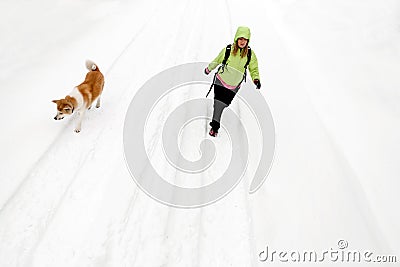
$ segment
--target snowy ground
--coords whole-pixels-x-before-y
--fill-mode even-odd
[[[398,266],[400,259],[400,213],[395,203],[399,202],[400,114],[400,83],[398,72],[400,68],[400,3],[396,0],[353,0],[183,1],[92,1],[19,1],[3,0],[0,4],[1,59],[0,88],[2,132],[0,162],[0,266],[265,266],[272,263],[259,261],[259,253],[266,249],[284,251],[324,250],[337,249],[338,240],[346,240],[351,250],[370,251],[377,255],[397,255],[397,263],[363,263],[369,266]],[[274,116],[277,140],[275,162],[265,184],[254,195],[248,195],[248,178],[244,180],[232,193],[213,205],[198,209],[178,209],[165,206],[148,197],[134,183],[124,163],[122,136],[125,113],[132,98],[143,83],[162,70],[183,63],[211,60],[232,38],[238,25],[248,25],[252,30],[251,44],[259,60],[263,94]],[[106,84],[101,109],[88,111],[80,134],[73,133],[74,118],[54,122],[55,107],[51,100],[63,97],[84,78],[86,58],[94,60],[105,74]],[[273,266],[288,266],[291,262],[280,263],[276,258]],[[336,262],[337,266],[360,266],[356,264]],[[231,109],[240,109],[240,104],[233,102]],[[194,144],[182,142],[187,151]],[[311,266],[295,262],[294,266]],[[317,265],[335,264],[328,261]]]

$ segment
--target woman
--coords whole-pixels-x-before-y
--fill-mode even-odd
[[[245,79],[247,64],[249,69],[251,77],[257,89],[261,89],[257,58],[253,50],[252,52],[248,46],[250,39],[250,28],[241,26],[237,28],[233,44],[223,49],[219,54],[208,66],[204,71],[207,75],[218,66],[221,65],[217,72],[213,83],[214,87],[214,108],[212,121],[210,123],[211,128],[209,134],[211,136],[216,137],[220,126],[220,121],[223,110],[230,105],[235,95],[240,88],[241,84]],[[230,48],[230,52],[226,50]],[[226,56],[228,57],[225,63]]]

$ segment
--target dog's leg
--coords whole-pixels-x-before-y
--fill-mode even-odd
[[[100,95],[97,100],[96,107],[97,108],[101,107],[100,106]]]
[[[83,110],[80,110],[78,115],[79,115],[78,121],[76,125],[75,132],[78,133],[81,131],[81,125],[84,115],[86,111],[86,109],[81,109]]]

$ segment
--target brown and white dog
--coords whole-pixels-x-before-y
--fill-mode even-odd
[[[86,61],[86,66],[89,71],[86,75],[84,82],[74,88],[70,94],[63,99],[55,100],[51,101],[57,104],[57,115],[53,118],[56,120],[60,120],[64,118],[64,116],[74,114],[72,113],[77,112],[79,116],[77,124],[75,130],[78,134],[81,130],[81,126],[82,120],[87,109],[90,109],[93,102],[97,99],[96,108],[100,108],[100,98],[104,85],[104,77],[95,63],[89,60]]]

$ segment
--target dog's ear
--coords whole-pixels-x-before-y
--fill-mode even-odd
[[[53,103],[57,103],[59,101],[57,100],[52,100]]]

